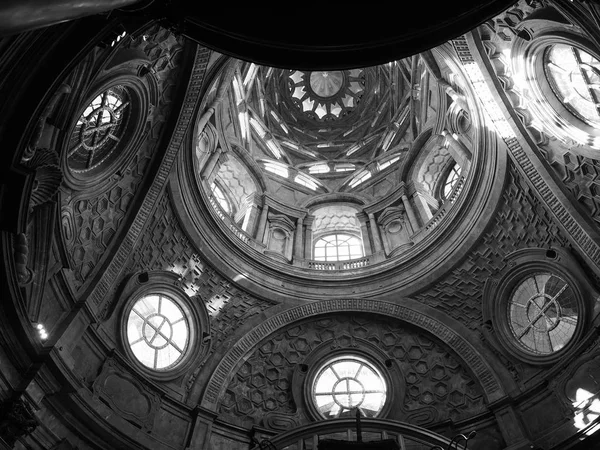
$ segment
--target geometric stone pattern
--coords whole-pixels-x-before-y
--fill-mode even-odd
[[[256,191],[255,183],[244,164],[241,164],[238,160],[231,156],[229,156],[227,161],[221,164],[217,177],[223,186],[227,188],[230,199],[235,202],[234,214],[239,209],[240,205],[246,197]]]
[[[513,164],[509,162],[507,179],[500,207],[488,231],[484,234],[480,243],[457,268],[432,287],[411,297],[444,312],[473,330],[481,326],[482,311],[481,311],[483,287],[487,279],[505,268],[506,264],[504,259],[509,253],[522,248],[557,246],[567,245],[567,240],[548,212],[519,174]]]
[[[157,165],[156,175],[147,188],[138,208],[133,211],[131,225],[123,235],[118,247],[109,263],[99,276],[91,295],[91,303],[99,307],[102,319],[107,317],[107,312],[115,310],[112,304],[117,298],[112,294],[105,300],[108,294],[114,292],[124,269],[136,247],[139,239],[144,233],[148,222],[155,211],[158,201],[164,192],[168,178],[189,126],[192,119],[193,112],[199,104],[200,93],[211,53],[211,51],[203,47],[191,45],[195,48],[195,55],[189,76],[184,84],[187,85],[185,95],[165,151]]]
[[[457,356],[439,340],[405,326],[399,320],[366,314],[338,314],[334,317],[321,317],[294,324],[279,331],[260,343],[257,348],[239,367],[219,401],[217,410],[223,419],[245,426],[257,425],[268,426],[264,419],[265,415],[275,413],[294,415],[299,424],[312,422],[303,409],[294,404],[291,385],[294,368],[306,358],[321,343],[331,341],[335,346],[346,347],[351,351],[353,340],[365,340],[377,346],[401,367],[404,396],[392,399],[391,412],[402,411],[402,420],[428,426],[436,422],[450,419],[454,421],[462,420],[485,411],[484,396],[481,387],[460,364]],[[427,407],[427,414],[421,413]]]
[[[190,297],[205,303],[211,322],[212,351],[216,350],[224,340],[251,317],[270,307],[273,303],[255,298],[233,286],[209,266],[200,256],[182,229],[172,207],[167,194],[163,194],[158,202],[155,213],[150,219],[145,233],[141,236],[124,273],[129,274],[135,272],[161,270],[170,271],[181,275],[179,283]]]
[[[426,190],[428,194],[434,196],[434,192],[440,177],[445,171],[452,157],[447,148],[438,144],[432,148],[428,154],[420,169],[417,181],[421,183]]]
[[[360,233],[360,224],[356,216],[356,209],[345,206],[339,206],[328,206],[317,209],[314,213],[315,218],[312,228],[313,233],[315,234],[323,232],[332,232],[336,230],[344,231],[352,231]]]
[[[571,193],[577,201],[595,222],[598,227],[600,227],[600,159],[592,159],[569,152],[569,148],[556,139],[551,139],[547,145],[540,146],[540,150],[550,164],[558,178]]]
[[[109,246],[121,223],[141,182],[159,142],[163,127],[172,110],[172,100],[180,71],[181,41],[166,29],[156,26],[146,32],[144,40],[141,36],[129,43],[127,47],[145,52],[155,73],[158,84],[158,105],[153,105],[142,132],[145,137],[129,165],[115,173],[114,178],[120,178],[116,183],[112,183],[102,192],[95,192],[93,197],[78,199],[76,192],[66,196],[63,205],[63,220],[71,220],[74,230],[72,242],[67,242],[73,273],[73,283],[78,289],[83,284]]]

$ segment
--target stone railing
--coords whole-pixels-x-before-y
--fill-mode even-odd
[[[333,439],[353,441],[357,439],[355,419],[344,418],[346,419],[332,419],[293,429],[282,434],[270,437],[264,436],[272,445],[271,447],[263,446],[256,446],[251,450],[258,450],[262,448],[273,448],[279,450],[300,450],[317,449],[318,442],[323,439]],[[361,418],[360,422],[361,428],[361,436],[363,441],[375,441],[387,439],[395,440],[398,444],[400,449],[429,449],[437,445],[445,449],[450,444],[450,440],[438,434],[423,428],[405,423],[381,419],[373,419]]]
[[[217,200],[214,195],[210,195],[209,199],[210,203],[214,210],[216,214],[223,222],[230,231],[237,237],[242,241],[251,246],[258,249],[261,246],[256,245],[254,240],[251,236],[241,229],[234,223],[229,215],[223,211]]]
[[[380,252],[375,254],[369,255],[363,257],[350,260],[338,261],[326,261],[312,260],[296,259],[293,264],[297,266],[309,269],[321,271],[328,271],[351,270],[359,269],[384,260],[385,256],[384,252]]]

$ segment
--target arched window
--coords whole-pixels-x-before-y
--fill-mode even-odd
[[[366,417],[376,417],[382,409],[386,401],[387,387],[385,379],[377,368],[366,360],[354,355],[345,355],[326,361],[318,371],[314,379],[312,390],[312,400],[319,413],[325,418],[333,418],[350,416],[356,408]]]
[[[211,187],[213,194],[219,205],[222,209],[225,214],[230,215],[233,213],[232,209],[231,204],[227,197],[224,193],[222,189],[214,182]]]
[[[354,235],[339,233],[325,235],[316,241],[314,247],[314,259],[320,261],[342,261],[357,258],[364,256],[362,240]]]
[[[442,200],[447,200],[455,187],[460,178],[460,174],[461,168],[459,163],[453,164],[445,178],[443,186],[440,193],[441,193]]]

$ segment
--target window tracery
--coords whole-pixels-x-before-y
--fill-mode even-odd
[[[568,283],[558,276],[547,272],[541,272],[529,276],[518,285],[512,294],[508,306],[509,321],[511,330],[515,338],[526,351],[536,354],[547,355],[558,351],[568,343],[574,334],[579,318],[578,306],[573,290]]]
[[[459,164],[455,163],[451,168],[447,176],[446,176],[441,194],[442,199],[445,200],[449,198],[452,192],[456,186],[460,178],[460,171],[461,169]]]
[[[312,399],[319,413],[326,418],[335,418],[348,416],[358,409],[364,417],[376,417],[382,409],[386,400],[387,386],[384,378],[376,367],[364,359],[353,355],[344,355],[325,362],[318,371],[312,387]]]
[[[365,78],[364,69],[353,69],[345,71],[317,71],[311,72],[289,71],[287,80],[289,93],[295,105],[310,118],[321,121],[334,120],[344,116],[356,108],[365,90]]]
[[[362,257],[364,254],[361,239],[353,235],[341,233],[334,233],[320,238],[315,242],[314,249],[314,259],[320,261],[342,261]]]
[[[131,106],[131,97],[126,87],[119,85],[110,87],[99,94],[90,102],[79,118],[72,132],[68,147],[67,158],[67,163],[70,170],[76,173],[85,173],[104,165],[112,158],[118,144],[126,133]]]
[[[555,94],[562,103],[572,113],[588,124],[596,127],[600,126],[600,61],[589,53],[575,46],[562,44],[556,44],[546,49],[544,65],[546,76]]]
[[[190,333],[188,321],[183,311],[172,298],[163,294],[149,294],[137,300],[131,309],[127,321],[127,342],[138,361],[148,368],[159,371],[164,371],[176,365],[186,354]]]

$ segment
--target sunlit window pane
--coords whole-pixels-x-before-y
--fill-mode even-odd
[[[344,234],[332,234],[320,238],[315,242],[314,251],[314,259],[322,261],[342,261],[362,257],[363,255],[362,244],[361,239],[355,236]]]
[[[321,415],[326,418],[344,417],[353,415],[357,407],[364,417],[375,417],[379,414],[385,403],[387,388],[384,378],[376,368],[364,359],[356,356],[344,356],[327,361],[317,373],[313,385],[313,401]]]
[[[165,370],[177,364],[187,349],[189,337],[189,325],[181,308],[169,297],[162,295],[148,295],[138,300],[133,307],[129,315],[127,325],[127,339],[134,355],[143,365],[156,370]]]
[[[566,44],[555,44],[548,49],[545,55],[545,64],[546,76],[556,95],[566,108],[578,117],[593,126],[600,126],[599,100],[600,96],[600,61],[581,49]]]
[[[561,349],[570,341],[574,334],[578,320],[578,304],[573,290],[564,280],[557,276],[549,273],[539,273],[529,277],[523,281],[514,289],[508,306],[509,322],[513,335],[528,352],[540,355],[545,355],[553,353]]]

